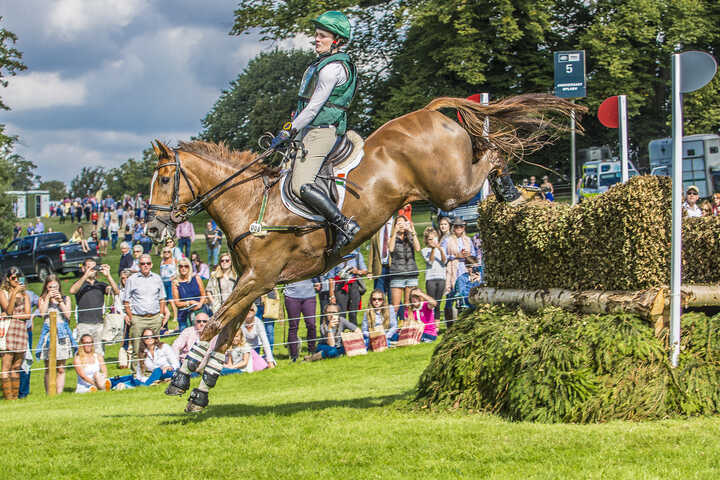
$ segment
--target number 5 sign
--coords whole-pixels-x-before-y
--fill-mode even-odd
[[[554,73],[555,95],[562,98],[577,98],[586,96],[585,59],[585,52],[582,50],[578,51],[563,51],[554,53]]]

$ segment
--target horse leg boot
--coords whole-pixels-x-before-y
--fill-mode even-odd
[[[492,170],[488,175],[488,180],[492,190],[495,195],[497,200],[502,202],[506,202],[513,206],[524,203],[526,200],[515,186],[509,174],[503,174],[497,170]]]
[[[189,397],[185,412],[190,413],[202,411],[207,406],[209,401],[208,396],[209,389],[214,387],[222,370],[225,359],[225,353],[214,350],[211,354],[207,364],[204,369],[199,386],[192,391]]]
[[[181,396],[186,392],[190,385],[190,374],[198,369],[206,355],[209,348],[210,343],[198,340],[193,345],[181,367],[175,371],[170,383],[166,389],[165,394],[171,396]]]
[[[336,204],[321,190],[313,184],[307,183],[300,188],[300,198],[317,213],[325,218],[336,230],[336,239],[335,244],[331,250],[331,256],[337,256],[345,245],[349,244],[360,229],[359,225],[353,220],[344,216],[338,208]]]

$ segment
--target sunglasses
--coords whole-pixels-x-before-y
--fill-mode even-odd
[[[371,301],[382,301],[385,299],[381,298],[371,298]]]
[[[139,262],[139,265],[151,265],[151,262]]]
[[[206,324],[207,322],[207,320],[196,320],[196,324]]]
[[[190,268],[190,266],[188,265],[179,265],[178,268]]]
[[[221,259],[220,262],[223,263],[228,263],[232,260],[228,259]]]

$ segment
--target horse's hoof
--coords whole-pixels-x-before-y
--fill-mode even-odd
[[[169,396],[182,396],[186,391],[187,390],[183,389],[177,387],[171,383],[172,384],[168,385],[165,391],[165,394]]]
[[[184,412],[187,413],[197,413],[203,411],[205,407],[200,406],[196,405],[189,401],[185,408]]]

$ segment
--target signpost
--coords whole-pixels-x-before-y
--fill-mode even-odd
[[[585,53],[583,49],[578,51],[566,51],[554,52],[554,75],[555,95],[561,98],[578,98],[585,97],[587,92],[586,87]],[[573,109],[571,112],[571,122],[570,126],[571,134],[571,179],[572,201],[573,206],[577,202],[576,181],[575,133],[575,113]]]
[[[710,54],[699,51],[688,51],[672,55],[672,135],[673,139],[672,170],[672,217],[671,240],[672,244],[671,253],[671,316],[670,321],[671,363],[673,367],[677,367],[679,358],[681,326],[680,322],[681,312],[681,268],[682,246],[682,198],[683,192],[682,173],[683,163],[682,156],[683,134],[682,94],[691,92],[701,88],[711,81],[717,70],[717,62]]]

